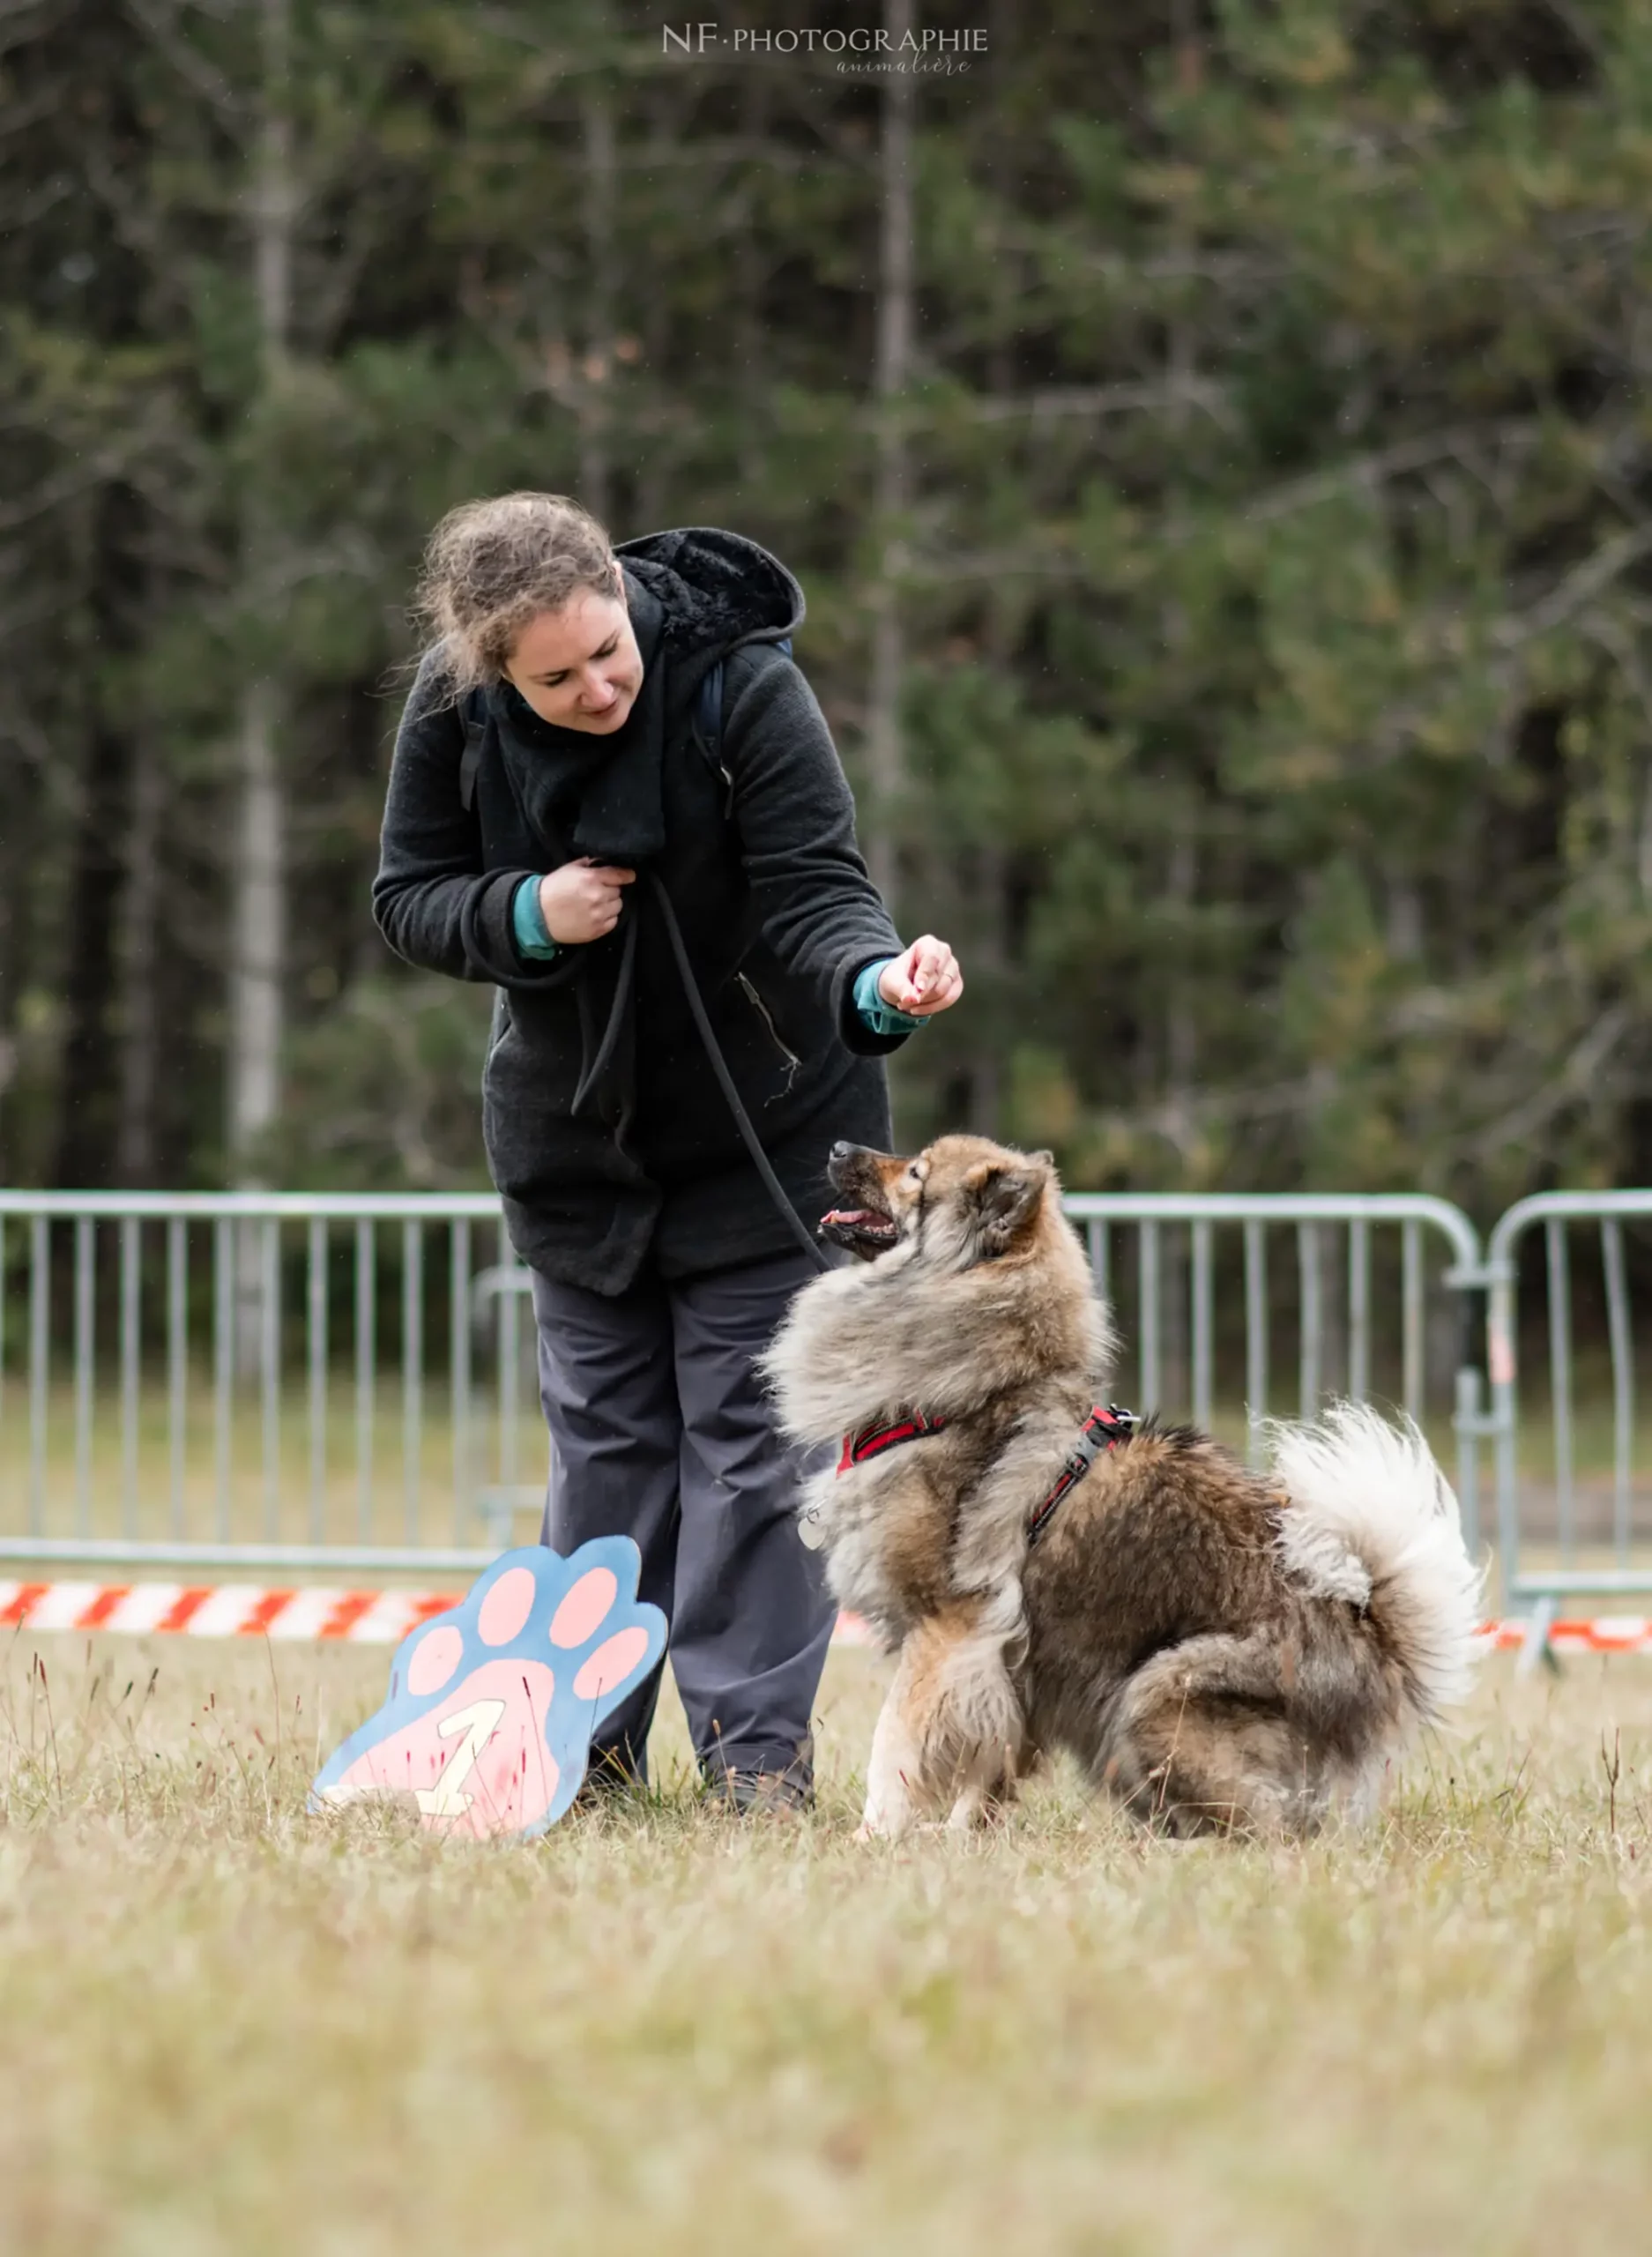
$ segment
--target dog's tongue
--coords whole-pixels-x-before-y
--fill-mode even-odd
[[[874,1216],[870,1210],[839,1210],[834,1208],[821,1218],[822,1222],[852,1225],[882,1221],[882,1218]]]

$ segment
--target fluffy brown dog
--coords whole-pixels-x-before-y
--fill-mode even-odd
[[[1029,1537],[1097,1404],[1117,1345],[1079,1240],[1062,1213],[1052,1157],[951,1134],[910,1159],[839,1143],[828,1171],[841,1202],[821,1229],[863,1257],[804,1287],[763,1362],[784,1426],[799,1441],[843,1441],[839,1463],[808,1484],[800,1503],[805,1538],[822,1546],[838,1601],[867,1617],[900,1657],[871,1750],[863,1832],[892,1835],[949,1807],[956,1826],[984,1815],[1041,1752],[1064,1747],[1133,1811],[1178,1833],[1234,1828],[1306,1833],[1338,1806],[1369,1808],[1395,1753],[1466,1689],[1481,1583],[1462,1546],[1455,1500],[1420,1434],[1352,1404],[1336,1405],[1318,1427],[1274,1426],[1272,1472],[1254,1475],[1209,1437],[1149,1421],[1127,1436],[1093,1425],[1090,1463]]]

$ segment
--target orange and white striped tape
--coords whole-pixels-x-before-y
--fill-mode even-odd
[[[337,1641],[368,1644],[397,1644],[422,1621],[458,1604],[463,1593],[308,1588],[270,1589],[251,1585],[182,1585],[155,1582],[106,1585],[78,1581],[0,1582],[0,1628],[83,1632],[98,1630],[141,1635],[175,1633],[200,1637],[264,1636],[286,1641]],[[834,1633],[838,1642],[866,1644],[874,1641],[860,1618],[843,1614]]]
[[[200,1637],[265,1636],[282,1641],[338,1641],[366,1644],[397,1644],[421,1622],[458,1604],[462,1594],[312,1587],[272,1589],[240,1584],[205,1586],[150,1583],[105,1585],[85,1582],[0,1582],[0,1628],[138,1634],[177,1633]],[[1626,1616],[1554,1621],[1548,1635],[1556,1653],[1634,1653],[1652,1651],[1652,1619]],[[1529,1625],[1518,1618],[1488,1624],[1485,1636],[1492,1650],[1517,1649],[1525,1642]],[[866,1623],[846,1613],[838,1618],[835,1642],[864,1645],[875,1642]]]
[[[459,1594],[312,1588],[266,1589],[250,1585],[197,1586],[160,1583],[104,1585],[84,1582],[22,1583],[0,1581],[0,1629],[26,1627],[33,1630],[116,1631],[131,1634],[180,1633],[201,1637],[262,1636],[285,1640],[339,1640],[362,1643],[396,1644],[422,1620],[457,1604]]]
[[[1578,1620],[1556,1619],[1550,1626],[1547,1641],[1558,1655],[1632,1653],[1652,1651],[1652,1620],[1631,1616]],[[1488,1642],[1492,1650],[1504,1650],[1523,1647],[1531,1628],[1528,1620],[1512,1619],[1487,1625]]]

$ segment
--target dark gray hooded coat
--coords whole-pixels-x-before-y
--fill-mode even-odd
[[[744,1106],[793,1208],[811,1230],[832,1199],[823,1165],[837,1137],[887,1150],[892,1139],[884,1057],[906,1038],[872,1034],[852,1006],[858,972],[902,949],[856,845],[852,801],[820,707],[797,667],[774,647],[805,615],[798,582],[758,545],[725,531],[689,527],[618,547],[645,677],[631,715],[612,740],[548,726],[504,683],[489,688],[470,807],[460,793],[465,726],[437,650],[427,654],[405,707],[394,751],[373,901],[379,929],[409,963],[499,987],[483,1085],[485,1146],[515,1247],[549,1277],[616,1295],[636,1277],[652,1244],[660,1275],[678,1277],[789,1249],[797,1243],[753,1165],[696,1029],[647,869],[665,882],[714,1032]],[[521,881],[588,853],[637,868],[612,933],[538,963],[522,958],[513,940],[512,900]],[[690,717],[700,677],[719,657],[726,660],[720,777],[691,739]]]

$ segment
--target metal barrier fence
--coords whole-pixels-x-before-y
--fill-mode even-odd
[[[0,1193],[0,1558],[214,1568],[473,1570],[500,1548],[476,1543],[476,1520],[501,1484],[512,1490],[539,1413],[531,1376],[524,1374],[519,1295],[497,1290],[523,1276],[492,1194],[411,1196],[7,1193]],[[13,1411],[11,1334],[23,1331],[26,1407]],[[435,1475],[428,1440],[440,1423],[446,1468]],[[301,1368],[297,1434],[294,1434],[294,1362]],[[393,1453],[383,1446],[387,1419],[399,1431]],[[113,1366],[115,1387],[99,1389],[99,1371]],[[61,1360],[68,1362],[67,1389],[53,1382]],[[394,1339],[388,1403],[385,1346]]]
[[[1544,1194],[1520,1202],[1499,1220],[1489,1240],[1487,1359],[1493,1408],[1485,1429],[1494,1439],[1498,1544],[1506,1598],[1515,1608],[1531,1611],[1527,1661],[1544,1650],[1559,1598],[1569,1594],[1652,1592],[1652,1526],[1636,1526],[1632,1307],[1623,1230],[1628,1221],[1652,1218],[1652,1189]],[[1580,1476],[1573,1228],[1592,1225],[1598,1246],[1611,1402],[1610,1485],[1592,1473]],[[1547,1317],[1551,1483],[1523,1476],[1522,1456],[1531,1453],[1531,1403],[1522,1404],[1517,1307],[1522,1242],[1541,1224]],[[1637,1564],[1637,1543],[1648,1546]]]
[[[1098,1287],[1121,1317],[1127,1352],[1135,1342],[1139,1406],[1187,1410],[1198,1426],[1218,1422],[1217,1317],[1224,1237],[1231,1242],[1226,1274],[1242,1337],[1243,1401],[1252,1462],[1260,1455],[1260,1429],[1270,1409],[1276,1337],[1294,1338],[1296,1382],[1290,1414],[1311,1419],[1330,1391],[1364,1402],[1377,1391],[1423,1423],[1442,1408],[1431,1398],[1431,1367],[1447,1366],[1450,1423],[1456,1438],[1456,1482],[1465,1538],[1479,1547],[1477,1442],[1485,1432],[1469,1296],[1484,1284],[1478,1236],[1465,1214],[1448,1203],[1422,1195],[1075,1195],[1066,1197],[1065,1211],[1085,1229]],[[1187,1384],[1166,1400],[1164,1348],[1167,1329],[1166,1240],[1176,1228],[1186,1232]],[[1281,1308],[1269,1253],[1283,1233],[1294,1241],[1288,1264],[1297,1289]],[[1126,1286],[1128,1267],[1111,1261],[1111,1231],[1122,1224],[1136,1232],[1133,1309]],[[1443,1293],[1451,1299],[1445,1358],[1429,1355],[1428,1312]],[[1391,1298],[1379,1296],[1378,1276],[1385,1240],[1398,1256]]]
[[[529,1277],[510,1249],[493,1195],[384,1196],[0,1193],[0,1560],[346,1573],[480,1569],[542,1500],[547,1451],[532,1367]],[[1295,1366],[1290,1410],[1311,1414],[1326,1393],[1380,1394],[1457,1435],[1456,1476],[1468,1540],[1479,1541],[1477,1442],[1491,1424],[1481,1416],[1466,1295],[1484,1283],[1477,1233],[1456,1208],[1425,1196],[1071,1195],[1066,1210],[1086,1237],[1098,1285],[1113,1302],[1127,1346],[1114,1389],[1136,1407],[1187,1415],[1254,1447],[1284,1361]]]

